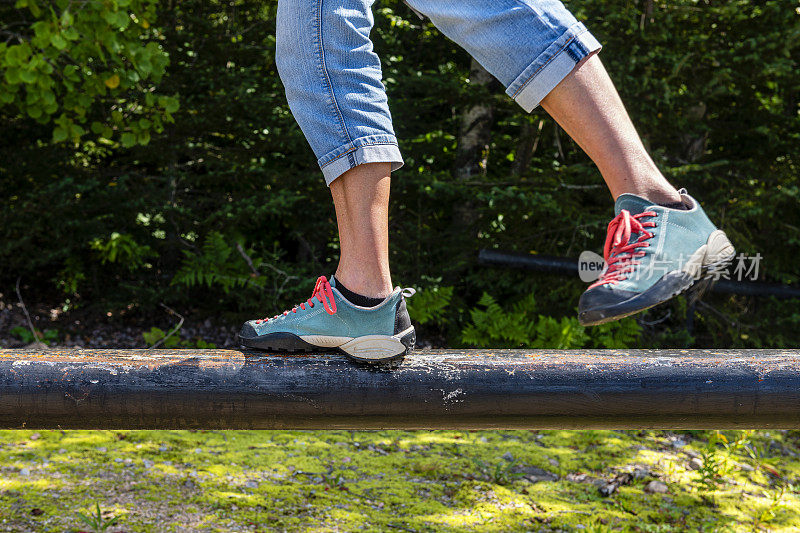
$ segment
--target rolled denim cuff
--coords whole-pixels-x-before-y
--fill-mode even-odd
[[[328,186],[338,177],[345,172],[361,164],[368,163],[386,162],[391,164],[391,172],[403,167],[403,160],[400,153],[396,137],[392,135],[383,134],[361,137],[356,139],[330,152],[318,160],[319,165],[323,173],[325,181]]]
[[[554,88],[579,64],[584,60],[601,49],[601,45],[582,23],[579,22],[573,25],[556,40],[515,79],[507,89],[506,93],[514,99],[528,113],[538,106],[543,98]]]

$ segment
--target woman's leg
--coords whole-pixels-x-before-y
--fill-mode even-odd
[[[388,206],[390,187],[390,163],[369,163],[357,166],[341,175],[331,183],[330,189],[335,205],[340,244],[340,255],[338,267],[335,276],[336,280],[355,293],[372,298],[384,298],[392,292],[392,284],[389,267],[388,246]]]
[[[681,200],[677,190],[667,182],[645,149],[612,82],[598,56],[594,54],[565,78],[541,101],[541,105],[595,162],[615,199],[624,193],[631,193],[659,204],[678,204]]]
[[[340,259],[335,278],[354,293],[369,297],[384,297],[393,291],[388,262],[388,203],[390,172],[400,167],[402,163],[383,85],[380,60],[373,50],[370,34],[374,22],[371,6],[374,0],[339,0],[335,2],[316,0],[279,0],[276,61],[291,110],[315,153],[324,178],[333,196],[340,236]]]

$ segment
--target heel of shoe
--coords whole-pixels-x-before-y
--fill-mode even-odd
[[[413,349],[415,338],[415,332],[413,326],[393,336],[383,335],[368,335],[355,338],[339,346],[342,351],[355,360],[368,363],[384,363],[402,358]]]
[[[734,258],[735,254],[735,250],[723,230],[715,230],[710,235],[706,243],[697,250],[682,267],[682,271],[691,276],[694,280],[698,280],[711,277],[728,265]]]
[[[707,242],[707,249],[703,261],[702,268],[706,278],[713,277],[715,273],[727,267],[733,260],[735,256],[735,249],[723,230],[715,230],[710,236]]]

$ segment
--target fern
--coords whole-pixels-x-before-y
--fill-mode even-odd
[[[592,347],[615,348],[627,348],[635,344],[641,329],[635,321],[630,319],[588,328],[581,327],[576,317],[563,317],[559,319],[536,313],[537,307],[534,295],[530,294],[511,306],[510,311],[505,311],[491,295],[484,293],[478,302],[478,306],[470,311],[471,321],[462,331],[462,342],[478,347],[521,347],[549,349],[571,349]]]
[[[448,314],[442,312],[442,310],[449,306],[453,295],[454,288],[451,285],[446,287],[435,287],[422,290],[418,290],[414,297],[407,301],[408,310],[411,317],[420,324],[431,322],[439,324],[444,324],[447,320]]]
[[[255,277],[244,260],[226,240],[222,233],[214,231],[207,236],[199,253],[184,251],[184,260],[180,268],[173,278],[172,284],[181,285],[186,287],[203,286],[209,287],[219,286],[226,294],[237,288],[250,284],[262,287],[264,282],[263,278]],[[257,264],[259,260],[253,260]]]

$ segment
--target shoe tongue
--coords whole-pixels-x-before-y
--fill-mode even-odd
[[[643,212],[654,203],[646,199],[632,194],[627,193],[619,196],[616,201],[615,206],[615,215],[617,215],[624,209],[630,212],[631,216]]]

